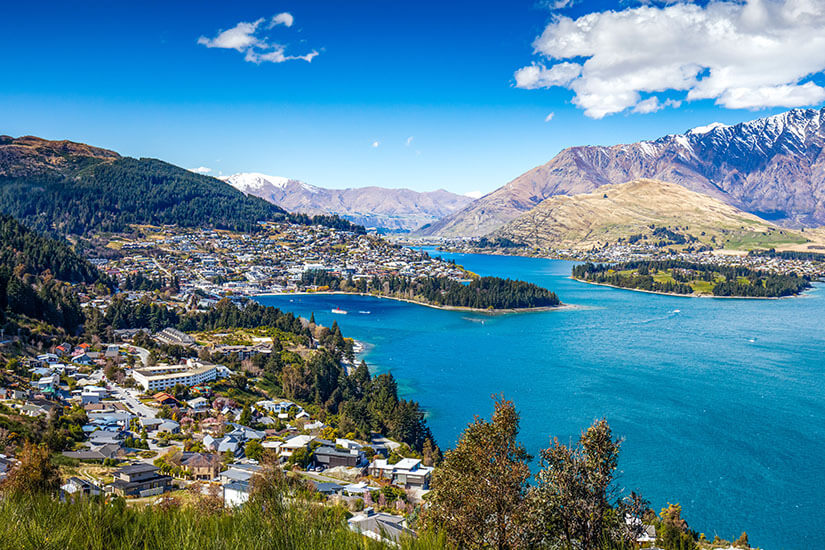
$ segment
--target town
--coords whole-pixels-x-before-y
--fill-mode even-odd
[[[320,290],[317,285],[302,284],[303,274],[310,272],[325,272],[355,281],[393,275],[407,277],[445,277],[459,281],[467,280],[468,274],[459,267],[411,248],[397,246],[376,235],[362,235],[321,226],[266,222],[260,224],[262,230],[253,234],[207,229],[156,228],[141,226],[136,234],[100,238],[99,256],[90,259],[102,271],[116,278],[132,300],[148,291],[171,285],[180,292],[169,298],[175,305],[207,307],[222,297]],[[105,307],[106,302],[97,302],[96,306]]]
[[[235,373],[227,367],[190,358],[178,364],[154,364],[150,351],[129,342],[139,335],[160,345],[175,341],[197,355],[200,346],[176,329],[165,329],[149,337],[141,331],[118,331],[125,342],[98,344],[59,344],[54,350],[20,362],[15,370],[31,383],[12,383],[0,389],[0,407],[3,413],[33,418],[78,420],[73,429],[81,431],[71,449],[61,452],[67,474],[60,491],[64,496],[107,495],[126,497],[134,504],[160,504],[201,494],[217,494],[227,508],[242,506],[249,498],[251,480],[266,464],[298,473],[320,497],[351,509],[350,528],[374,538],[392,540],[410,532],[403,514],[411,512],[427,492],[433,467],[432,455],[419,459],[409,447],[376,432],[367,439],[356,439],[354,434],[342,434],[293,401],[281,398],[262,399],[242,404],[220,389]],[[245,358],[273,352],[270,343],[218,349]],[[16,461],[4,455],[0,456],[0,480]],[[7,447],[14,435],[0,428],[0,440]]]
[[[825,251],[794,254],[790,253],[744,253],[737,251],[715,250],[689,250],[683,247],[663,247],[644,242],[630,243],[614,243],[601,248],[584,251],[572,249],[548,249],[534,250],[528,247],[480,247],[476,239],[438,239],[434,238],[414,239],[402,236],[393,239],[396,243],[414,247],[431,246],[451,252],[469,253],[532,255],[539,257],[568,260],[580,262],[609,263],[622,263],[634,261],[673,260],[702,264],[710,264],[728,267],[743,267],[780,274],[794,273],[815,280],[825,277]]]

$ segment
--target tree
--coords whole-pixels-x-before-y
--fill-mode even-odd
[[[248,426],[251,421],[251,410],[248,404],[245,404],[242,410],[241,414],[239,418],[239,422],[241,425]]]
[[[254,439],[248,441],[245,446],[245,453],[246,457],[260,462],[264,452],[264,448],[260,442]]]
[[[18,456],[18,464],[9,472],[8,476],[0,486],[2,490],[24,495],[47,494],[56,494],[61,484],[59,468],[51,462],[49,450],[44,446],[25,441],[21,452]]]
[[[511,401],[498,397],[495,401],[495,409],[490,423],[478,417],[464,431],[454,450],[447,452],[440,468],[433,473],[429,497],[430,505],[424,520],[431,527],[444,533],[449,541],[459,547],[507,549],[521,547],[525,536],[527,481],[530,475],[527,463],[531,458],[517,439],[519,428],[519,415]]]
[[[693,534],[688,528],[687,522],[681,518],[681,506],[678,504],[669,504],[668,507],[662,509],[660,513],[660,523],[657,529],[657,545],[659,545],[665,550],[695,550],[698,546],[694,539]]]
[[[605,539],[609,540],[616,539],[624,518],[614,519],[618,516],[612,512],[611,502],[613,498],[613,475],[617,466],[621,440],[614,439],[606,419],[596,421],[581,435],[577,447],[562,445],[556,437],[550,447],[541,451],[541,469],[536,477],[536,484],[530,495],[534,532],[544,542],[560,540],[566,547],[593,550],[600,548]]]

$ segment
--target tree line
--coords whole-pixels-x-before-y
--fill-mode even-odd
[[[355,292],[423,301],[429,304],[480,309],[518,309],[556,306],[561,303],[556,294],[535,284],[522,281],[495,277],[487,277],[473,278],[466,284],[447,277],[412,277],[395,275],[354,280],[318,270],[304,272],[301,283],[305,286],[326,286],[333,290],[348,292]]]
[[[608,284],[619,287],[682,294],[693,293],[693,288],[687,283],[697,280],[713,283],[712,293],[716,296],[759,297],[781,297],[799,294],[810,287],[810,278],[793,273],[777,273],[740,266],[730,266],[714,264],[703,264],[678,260],[656,260],[646,261],[641,260],[612,264],[602,264],[586,263],[574,266],[572,270],[573,277],[590,282]],[[675,281],[655,281],[652,275],[658,272],[668,272]]]

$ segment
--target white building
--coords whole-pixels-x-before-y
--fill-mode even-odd
[[[214,380],[218,377],[218,365],[204,363],[188,358],[185,364],[177,365],[163,365],[133,370],[133,378],[147,392],[164,390],[179,384],[187,386],[193,386]]]

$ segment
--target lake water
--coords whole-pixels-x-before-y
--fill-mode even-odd
[[[822,548],[825,528],[820,507],[825,491],[825,287],[819,284],[803,297],[778,300],[699,299],[655,295],[584,284],[570,279],[571,262],[530,258],[453,254],[443,254],[476,273],[523,279],[553,289],[564,303],[582,306],[578,309],[490,316],[442,310],[377,298],[333,295],[260,297],[258,301],[308,317],[313,311],[319,324],[339,323],[345,335],[370,344],[365,359],[376,372],[392,371],[405,397],[417,399],[428,412],[430,426],[442,448],[451,447],[475,413],[488,418],[492,410],[491,394],[502,393],[514,401],[522,416],[521,439],[534,456],[555,435],[565,442],[574,438],[597,417],[606,416],[615,432],[625,438],[620,463],[620,486],[641,492],[657,511],[669,502],[679,502],[691,527],[708,535],[732,539],[746,529],[752,544],[769,549]],[[349,311],[348,315],[331,314],[334,306]]]

